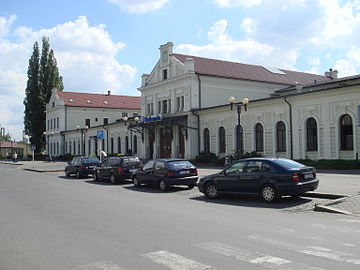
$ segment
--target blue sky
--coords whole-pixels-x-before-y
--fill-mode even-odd
[[[60,72],[64,79],[65,91],[101,93],[110,90],[115,94],[138,95],[141,74],[150,73],[159,57],[158,46],[172,40],[176,52],[246,63],[262,65],[322,74],[330,68],[338,69],[340,77],[358,74],[360,70],[360,0],[148,0],[55,0],[51,1],[39,0],[18,0],[6,1],[2,0],[0,7],[0,125],[6,128],[15,139],[21,139],[24,106],[22,104],[27,79],[26,75],[28,62],[35,41],[41,42],[42,36],[48,36],[56,57]]]

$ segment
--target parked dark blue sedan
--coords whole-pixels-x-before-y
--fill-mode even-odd
[[[155,159],[153,160],[149,160],[144,166],[133,173],[132,178],[133,184],[137,187],[143,184],[150,185],[158,186],[160,190],[165,191],[169,186],[180,185],[187,185],[190,189],[194,187],[198,179],[198,175],[197,168],[190,162],[186,160],[182,159]]]
[[[250,158],[239,160],[234,162],[219,173],[210,175],[200,178],[198,185],[199,191],[203,193],[210,199],[215,199],[221,194],[231,193],[236,194],[243,194],[260,195],[266,202],[272,202],[285,195],[298,196],[308,191],[313,191],[318,187],[319,181],[316,177],[316,171],[313,167],[309,167],[289,159],[263,158]]]

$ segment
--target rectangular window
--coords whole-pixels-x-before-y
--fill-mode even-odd
[[[123,112],[122,115],[122,117],[128,117],[128,113],[127,112]]]
[[[103,118],[103,123],[104,125],[108,125],[108,118]]]
[[[162,113],[166,114],[168,110],[167,100],[163,100],[162,103]]]
[[[168,76],[167,71],[167,69],[164,69],[163,72],[163,80],[167,80]]]
[[[57,117],[57,129],[59,129],[59,117]]]
[[[158,101],[158,112],[156,113],[160,114],[161,112],[161,101]]]
[[[180,110],[181,102],[180,104],[181,100],[180,102],[180,97],[177,97],[176,100],[176,110],[178,111],[182,111]]]
[[[150,115],[151,114],[150,105],[151,104],[147,104],[147,115]]]
[[[171,101],[169,98],[168,103],[168,113],[171,113]]]
[[[133,113],[133,116],[139,116],[139,113]]]
[[[51,119],[50,122],[50,128],[52,131],[53,127],[53,119]]]
[[[90,119],[85,119],[85,127],[86,125],[89,129],[90,127]]]
[[[47,120],[47,130],[51,129],[50,128],[50,120]]]
[[[184,96],[181,96],[181,102],[180,109],[181,107],[180,111],[184,111]]]

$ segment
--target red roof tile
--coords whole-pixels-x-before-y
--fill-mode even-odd
[[[140,110],[141,106],[141,100],[140,102],[141,97],[135,96],[114,95],[100,94],[83,93],[75,92],[66,92],[58,91],[57,94],[64,102],[66,106],[77,107],[86,107],[101,108],[124,109],[129,109]]]
[[[5,141],[1,142],[0,143],[0,148],[17,148],[18,146],[19,145],[15,142]]]
[[[282,69],[279,69],[283,74],[274,73],[262,66],[252,65],[233,62],[219,60],[174,53],[172,55],[180,61],[184,63],[186,58],[193,58],[195,61],[195,72],[198,74],[230,78],[247,80],[273,83],[289,85],[314,83],[314,81],[327,81],[332,80],[326,76],[307,73]]]

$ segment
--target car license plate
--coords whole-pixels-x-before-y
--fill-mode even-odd
[[[309,174],[305,174],[304,177],[306,179],[313,178],[313,174],[311,173],[307,173]]]
[[[129,169],[130,174],[131,173],[136,171],[138,169]]]
[[[182,175],[191,173],[190,172],[189,170],[183,170],[185,171],[180,171],[181,176]]]

